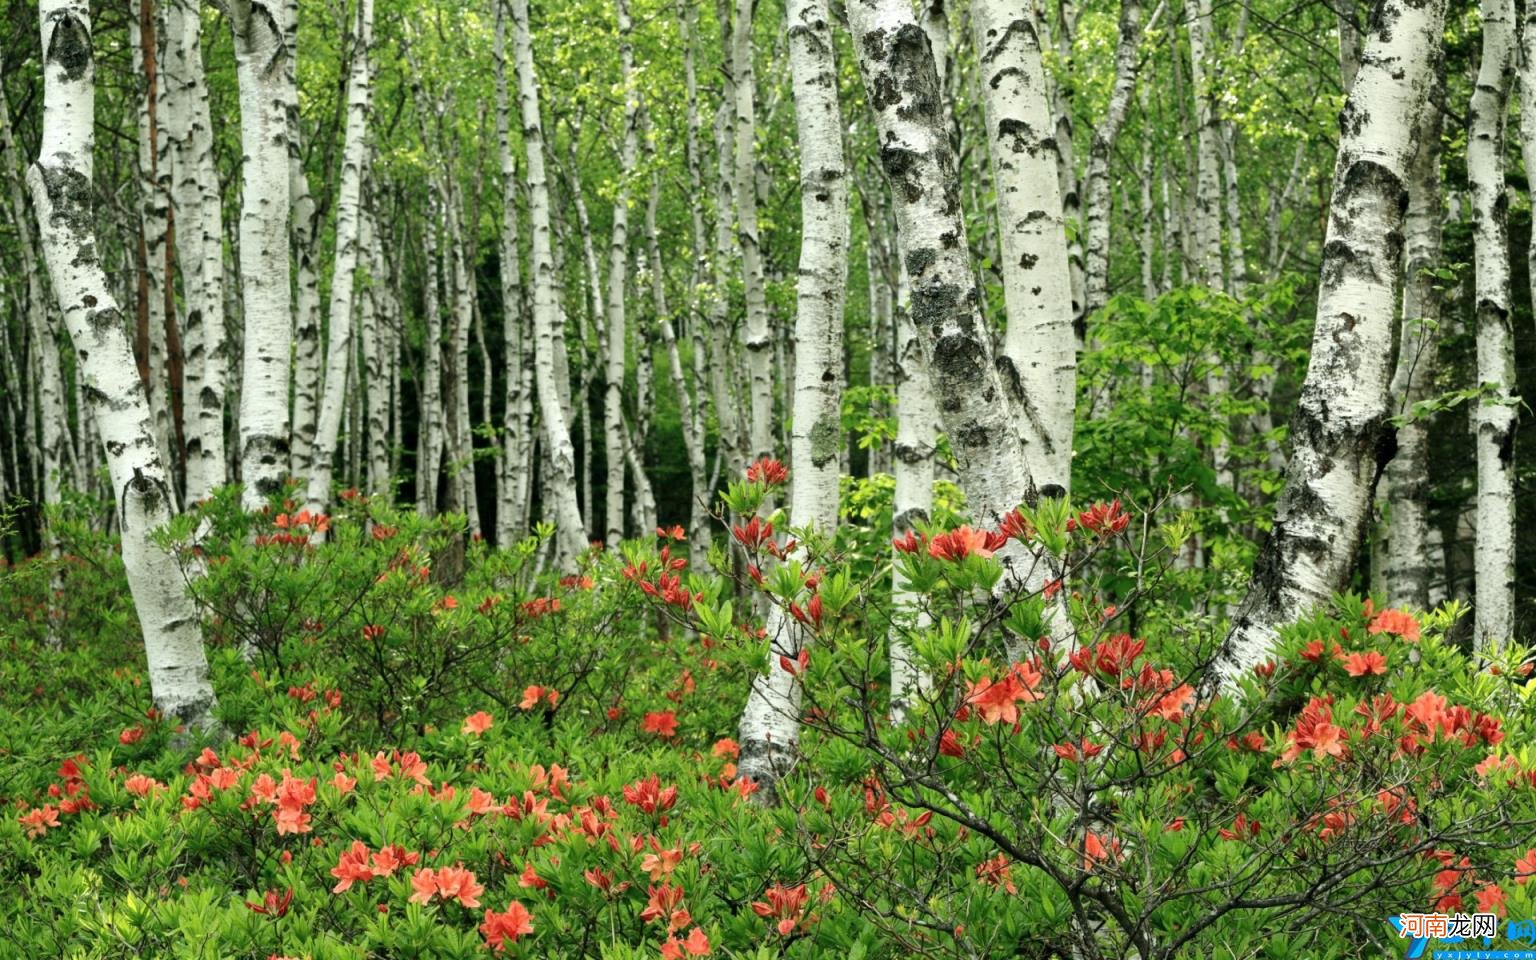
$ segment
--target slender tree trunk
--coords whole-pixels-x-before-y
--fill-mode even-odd
[[[1040,135],[1051,127],[1039,41],[1029,17],[1002,0],[974,0],[971,15],[981,75],[1001,234],[1003,278],[1008,321],[1003,353],[1011,368],[1006,376],[1019,380],[1020,415],[1016,423],[1032,477],[1042,490],[1064,494],[1069,488],[1075,401],[1075,355],[1072,284],[1060,197],[1052,174],[1050,150]]]
[[[1360,67],[1362,38],[1357,21],[1357,6],[1355,0],[1339,0],[1336,6],[1339,35],[1339,63],[1343,91],[1346,95],[1351,91]]]
[[[200,501],[227,481],[225,430],[225,382],[227,375],[224,322],[223,208],[214,156],[208,92],[202,58],[200,5],[192,0],[173,0],[167,17],[168,45],[173,51],[174,73],[165,79],[180,86],[176,96],[181,102],[175,110],[175,170],[172,190],[177,210],[175,237],[185,300],[186,359],[184,381],[184,403],[193,406],[192,421],[186,431],[186,498],[189,503]]]
[[[1139,0],[1122,0],[1119,27],[1119,38],[1115,55],[1115,77],[1108,107],[1102,120],[1093,131],[1087,176],[1085,295],[1084,310],[1089,316],[1104,307],[1108,294],[1108,262],[1112,214],[1109,175],[1110,158],[1136,88],[1142,11]]]
[[[790,61],[800,151],[802,224],[795,333],[796,366],[791,449],[792,478],[790,526],[831,537],[837,527],[839,504],[839,455],[842,449],[841,404],[844,377],[842,339],[843,307],[847,282],[848,210],[847,166],[844,154],[835,56],[826,0],[790,0],[788,8]],[[764,788],[764,802],[771,802],[774,784],[792,762],[799,736],[801,681],[780,666],[781,655],[794,661],[808,638],[801,625],[774,606],[768,620],[770,649],[765,671],[754,680],[740,723],[740,772]],[[802,545],[794,558],[807,565],[811,558]]]
[[[634,57],[628,0],[615,0],[624,102],[618,191],[613,202],[608,276],[604,418],[605,451],[607,471],[605,495],[605,540],[610,548],[617,547],[624,534],[625,471],[623,399],[626,375],[626,322],[625,299],[628,259],[628,212],[630,196],[628,184],[637,160],[638,146],[639,99],[634,74]]]
[[[1428,396],[1433,382],[1440,338],[1441,298],[1431,271],[1440,265],[1443,210],[1440,169],[1442,113],[1432,96],[1419,117],[1419,149],[1410,166],[1407,185],[1409,200],[1404,230],[1406,251],[1404,289],[1396,367],[1390,387],[1397,415],[1408,413],[1414,404]],[[1390,525],[1384,581],[1393,606],[1428,607],[1433,561],[1428,540],[1427,505],[1430,472],[1427,421],[1414,416],[1396,430],[1397,453],[1386,469]]]
[[[289,229],[290,203],[289,108],[296,98],[288,63],[294,52],[285,43],[288,8],[276,0],[229,0],[227,8],[233,33],[240,90],[242,148],[242,206],[239,241],[241,304],[244,319],[243,364],[240,392],[241,466],[245,508],[258,511],[282,487],[288,466],[291,321],[290,302]]]
[[[41,153],[28,178],[41,229],[42,250],[79,359],[107,458],[118,505],[124,565],[144,638],[150,683],[157,709],[197,729],[215,730],[215,702],[195,609],[174,556],[152,541],[152,533],[172,519],[174,500],[171,483],[152,432],[150,408],[136,369],[118,305],[110,293],[98,251],[93,205],[94,61],[89,14],[84,0],[41,0],[40,15],[45,91]]]
[[[755,0],[736,0],[731,49],[732,91],[734,95],[735,173],[734,191],[737,220],[737,241],[740,248],[746,309],[742,343],[748,361],[750,409],[749,460],[774,455],[772,336],[765,292],[757,208],[755,139],[756,135],[755,80],[752,37]]]
[[[369,58],[373,18],[373,0],[358,0],[355,44],[347,90],[347,118],[336,223],[336,249],[330,293],[329,327],[325,377],[307,492],[309,510],[324,513],[330,502],[334,459],[348,375],[348,363],[353,347],[353,295],[360,252],[362,182],[368,154],[368,127],[371,93]]]
[[[1318,294],[1318,309],[1311,358],[1292,425],[1293,450],[1272,530],[1257,559],[1248,595],[1238,610],[1218,665],[1226,685],[1266,658],[1279,626],[1302,615],[1343,587],[1357,557],[1377,479],[1393,452],[1388,391],[1409,166],[1418,149],[1418,125],[1440,52],[1445,8],[1439,0],[1418,4],[1387,0],[1366,39],[1361,68],[1340,118],[1341,133]]]
[[[1511,312],[1505,171],[1505,126],[1513,68],[1515,11],[1512,0],[1481,0],[1482,57],[1469,111],[1467,167],[1472,203],[1475,268],[1475,307],[1478,381],[1487,393],[1473,410],[1476,437],[1477,517],[1475,548],[1475,644],[1479,651],[1493,652],[1510,641],[1514,633],[1515,516],[1514,511],[1514,436],[1516,420],[1514,349]]]
[[[367,258],[367,279],[359,299],[362,354],[365,374],[367,455],[366,490],[370,496],[386,497],[392,503],[393,493],[389,460],[390,433],[389,414],[391,379],[386,370],[392,326],[391,299],[383,253],[383,237],[378,228],[378,190],[375,182],[365,210],[359,236],[359,248]]]
[[[497,546],[505,548],[527,530],[527,507],[530,482],[527,448],[531,440],[532,406],[524,373],[528,354],[517,202],[516,164],[510,138],[511,122],[506,43],[506,0],[496,0],[495,57],[497,104],[497,128],[503,204],[499,254],[503,318],[503,341],[505,377],[501,451],[498,473]]]
[[[585,548],[585,530],[576,500],[575,459],[555,378],[555,338],[561,336],[551,241],[549,193],[545,172],[542,126],[529,27],[527,0],[510,0],[514,29],[514,44],[528,171],[534,291],[535,362],[539,405],[544,424],[545,461],[551,481],[542,492],[556,526],[555,567],[567,570]]]

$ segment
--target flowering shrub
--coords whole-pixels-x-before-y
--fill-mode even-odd
[[[786,528],[783,513],[758,514],[783,465],[764,463],[726,495],[732,515],[708,571],[690,570],[680,529],[588,556],[568,578],[537,575],[537,539],[495,553],[464,539],[459,518],[424,520],[353,497],[324,519],[291,509],[250,518],[221,497],[172,529],[205,616],[226,739],[186,748],[153,709],[121,623],[72,633],[58,654],[30,624],[6,634],[0,665],[0,871],[0,919],[20,955],[300,957],[651,957],[1376,956],[1391,912],[1482,909],[1518,918],[1536,913],[1536,781],[1523,650],[1508,649],[1486,670],[1445,638],[1459,607],[1419,615],[1346,596],[1289,628],[1240,691],[1216,689],[1211,663],[1221,624],[1187,620],[1159,580],[1178,546],[1128,501],[1074,507],[1055,500],[1013,513],[996,531],[948,522],[891,542],[852,519],[835,538]],[[765,807],[759,785],[738,775],[737,719],[751,677],[766,666],[791,674],[805,696],[800,760]],[[929,680],[892,721],[885,639],[904,638]],[[1050,554],[1063,574],[1035,595],[1011,584],[1002,565],[1022,549]],[[807,646],[769,665],[764,628],[772,604],[807,634]],[[891,556],[917,599],[891,607]],[[1076,643],[1052,642],[1054,617],[1070,618]],[[81,560],[118,578],[107,552]],[[64,597],[66,623],[90,621]],[[858,506],[880,515],[878,488]],[[22,570],[7,584],[46,582]]]

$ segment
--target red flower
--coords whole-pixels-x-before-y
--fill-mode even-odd
[[[487,946],[498,952],[504,951],[507,942],[515,943],[519,937],[532,933],[531,913],[520,903],[514,900],[509,903],[506,910],[500,913],[487,909],[484,915],[484,920],[479,929],[483,933]]]
[[[1107,846],[1104,838],[1090,830],[1085,833],[1083,870],[1092,870],[1095,863],[1108,861],[1111,857],[1118,858],[1121,846],[1120,842],[1112,838]]]
[[[1058,757],[1075,762],[1098,755],[1103,749],[1102,745],[1094,744],[1084,738],[1079,745],[1068,742],[1055,744],[1053,748]]]
[[[674,936],[669,936],[662,946],[661,953],[663,960],[678,960],[685,956],[706,956],[710,954],[712,948],[707,937],[701,928],[695,926],[686,938],[680,941]]]
[[[1249,821],[1244,813],[1239,813],[1236,817],[1231,829],[1222,828],[1218,832],[1221,838],[1227,840],[1241,840],[1259,836],[1261,827],[1260,822],[1256,820]]]
[[[946,730],[941,734],[938,744],[939,752],[945,756],[956,757],[964,757],[965,750],[954,730]]]
[[[342,893],[349,889],[356,882],[367,882],[375,876],[369,865],[369,852],[367,847],[361,840],[353,842],[350,848],[342,854],[336,867],[332,868],[330,874],[338,879],[338,883],[332,888],[332,893]]]
[[[963,525],[956,529],[933,537],[928,546],[930,556],[943,560],[960,561],[973,554],[987,558],[1006,543],[1007,537],[1001,534],[972,529],[967,525]]]
[[[142,739],[144,732],[143,727],[138,724],[132,727],[123,729],[119,735],[119,743],[125,745],[130,745],[137,742]]]
[[[1075,520],[1069,519],[1067,525],[1069,532],[1080,528],[1094,534],[1117,534],[1126,529],[1130,518],[1121,508],[1120,500],[1116,499],[1110,504],[1099,503],[1079,514]]]
[[[1526,855],[1515,862],[1516,873],[1515,878],[1517,883],[1523,886],[1530,880],[1532,876],[1536,876],[1536,848],[1527,849]]]
[[[911,554],[918,552],[924,540],[910,529],[905,532],[904,536],[892,539],[892,547],[899,552]]]
[[[1366,631],[1372,635],[1386,633],[1398,636],[1408,642],[1418,642],[1421,636],[1419,623],[1411,614],[1397,609],[1382,610],[1371,621]]]
[[[41,836],[50,828],[59,828],[58,809],[51,804],[45,804],[28,812],[17,819],[26,828],[29,837]]]
[[[1000,681],[985,678],[969,686],[965,704],[978,708],[984,722],[990,725],[1000,722],[1011,724],[1018,723],[1017,701],[1031,702],[1042,699],[1042,695],[1035,691],[1041,677],[1040,673],[1021,662]]]
[[[494,722],[492,716],[484,711],[479,711],[466,717],[460,733],[479,736],[491,728]]]
[[[1351,677],[1386,674],[1387,660],[1382,654],[1376,651],[1368,651],[1364,653],[1351,653],[1342,659],[1343,667]]]
[[[623,786],[623,796],[625,801],[649,814],[669,809],[675,804],[677,797],[677,786],[671,786],[661,789],[658,775],[653,774],[647,778]]]
[[[1073,668],[1087,675],[1101,674],[1111,677],[1118,677],[1123,672],[1131,668],[1135,660],[1145,649],[1145,640],[1134,639],[1128,634],[1116,634],[1090,648],[1080,648],[1072,652],[1069,658]]]
[[[294,890],[290,888],[280,894],[275,890],[266,891],[261,903],[246,901],[245,905],[251,910],[256,913],[274,918],[279,918],[286,915],[293,899]]]
[[[975,869],[977,879],[984,884],[995,887],[1001,887],[1011,894],[1017,893],[1017,889],[1011,878],[1011,864],[1007,857],[1000,853],[995,857],[978,864]]]
[[[675,886],[663,884],[659,886],[649,886],[647,906],[639,915],[642,922],[649,923],[673,915],[682,900],[684,889],[680,884]]]
[[[647,712],[642,723],[642,731],[654,734],[664,739],[676,736],[677,721],[674,711]]]
[[[466,908],[474,908],[479,906],[478,896],[484,891],[484,887],[478,884],[473,873],[457,865],[440,869],[422,868],[414,873],[410,881],[414,891],[409,898],[410,902],[427,903],[435,894],[445,900],[455,899]]]
[[[779,460],[764,456],[749,466],[746,472],[747,480],[754,483],[761,482],[771,486],[779,485],[787,482],[789,476],[788,471]]]
[[[1481,913],[1492,913],[1502,916],[1506,913],[1506,894],[1497,884],[1487,883],[1476,891],[1477,911]]]
[[[765,891],[766,902],[762,901],[752,902],[751,907],[759,916],[770,919],[777,919],[776,929],[781,936],[787,936],[800,923],[809,901],[809,895],[805,884],[800,884],[794,887],[786,887],[780,884],[777,884]]]

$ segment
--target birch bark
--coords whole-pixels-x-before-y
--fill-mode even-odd
[[[1397,361],[1390,389],[1399,416],[1429,394],[1436,367],[1440,337],[1441,301],[1435,278],[1427,273],[1440,265],[1443,206],[1440,174],[1442,113],[1432,97],[1420,116],[1419,148],[1410,167],[1407,182],[1409,201],[1405,224],[1405,276]],[[1434,564],[1426,514],[1429,472],[1428,423],[1413,417],[1397,429],[1397,453],[1386,469],[1390,523],[1385,576],[1389,600],[1395,606],[1427,608]]]
[[[628,0],[615,0],[624,103],[618,191],[612,209],[606,313],[606,354],[604,412],[604,445],[607,471],[605,495],[605,540],[610,548],[617,547],[624,535],[625,476],[623,399],[626,371],[626,330],[625,291],[627,281],[630,184],[638,153],[639,98],[634,73],[634,54]]]
[[[566,413],[559,400],[555,374],[555,338],[560,336],[550,225],[549,193],[545,172],[542,126],[529,26],[527,0],[510,0],[514,31],[515,59],[519,81],[519,96],[527,159],[533,267],[536,381],[541,415],[544,423],[545,461],[551,481],[542,492],[556,523],[555,566],[568,569],[585,547],[585,531],[576,498],[575,459],[566,422]]]
[[[309,510],[324,513],[330,502],[334,460],[352,349],[353,297],[359,257],[362,181],[367,160],[371,83],[369,60],[373,20],[373,0],[358,0],[355,42],[347,88],[347,118],[336,220],[336,249],[330,294],[329,326],[325,376],[307,493]]]
[[[234,39],[240,94],[243,161],[239,251],[244,332],[240,404],[242,503],[254,512],[282,488],[288,466],[291,321],[289,235],[290,199],[289,108],[297,100],[288,63],[294,53],[286,41],[287,6],[275,0],[228,0],[227,9]]]
[[[1139,0],[1122,0],[1119,27],[1119,36],[1115,54],[1115,78],[1105,115],[1093,132],[1086,180],[1085,311],[1089,316],[1104,307],[1108,295],[1108,263],[1111,214],[1109,167],[1111,155],[1137,83],[1138,49],[1142,32],[1142,10]]]
[[[802,224],[795,333],[796,364],[791,449],[792,483],[790,507],[790,527],[833,536],[839,512],[839,455],[842,449],[841,405],[844,376],[842,334],[844,296],[847,283],[848,209],[847,167],[843,149],[836,62],[826,0],[788,0],[788,41],[799,147]],[[774,784],[792,761],[798,741],[801,687],[799,678],[780,668],[780,655],[795,659],[808,638],[802,626],[774,605],[767,622],[770,646],[765,672],[755,678],[740,723],[740,771],[766,791],[763,802],[771,802]],[[794,558],[807,565],[810,558],[802,545]]]
[[[1482,57],[1469,110],[1467,165],[1473,219],[1477,376],[1485,394],[1472,413],[1476,437],[1477,519],[1474,553],[1475,579],[1475,643],[1478,650],[1494,651],[1511,640],[1514,632],[1514,448],[1516,416],[1514,349],[1511,312],[1505,172],[1505,121],[1513,70],[1515,8],[1512,0],[1481,0]]]
[[[1360,70],[1340,117],[1341,132],[1318,293],[1318,313],[1311,358],[1291,430],[1293,450],[1271,533],[1256,561],[1248,594],[1236,614],[1217,667],[1227,686],[1266,657],[1279,625],[1304,614],[1343,586],[1361,541],[1376,480],[1394,450],[1388,419],[1392,336],[1401,261],[1407,170],[1418,148],[1418,125],[1440,51],[1446,7],[1438,0],[1421,3],[1387,0],[1366,37]]]
[[[171,520],[175,498],[152,431],[150,409],[134,363],[117,303],[110,293],[93,230],[94,62],[89,14],[85,0],[42,0],[39,11],[45,83],[41,154],[27,176],[41,230],[41,246],[65,320],[75,345],[116,493],[124,564],[144,639],[151,688],[157,709],[197,729],[216,730],[214,699],[196,613],[175,558],[151,540],[152,531]]]
[[[1053,168],[1055,158],[1041,133],[1050,130],[1050,105],[1047,99],[1039,39],[1028,15],[1003,0],[974,0],[971,16],[978,54],[1001,237],[1003,282],[1008,321],[1003,353],[1010,367],[1005,377],[1017,379],[1018,429],[1033,481],[1043,490],[1069,490],[1075,399],[1075,352],[1072,283],[1061,201]]]
[[[756,89],[752,37],[755,0],[736,0],[731,47],[732,92],[734,97],[735,172],[734,189],[737,225],[736,235],[741,254],[746,313],[741,337],[748,364],[750,409],[749,460],[774,455],[772,337],[765,291],[757,207],[755,138],[756,134]]]

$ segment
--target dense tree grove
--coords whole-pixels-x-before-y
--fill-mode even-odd
[[[0,0],[0,805],[0,876],[30,894],[0,911],[24,955],[473,956],[488,950],[551,956],[1362,957],[1396,949],[1387,916],[1426,909],[1534,917],[1536,759],[1527,755],[1536,596],[1536,453],[1518,437],[1534,382],[1536,13],[1504,0],[1375,0],[1329,4],[1139,0]]]

